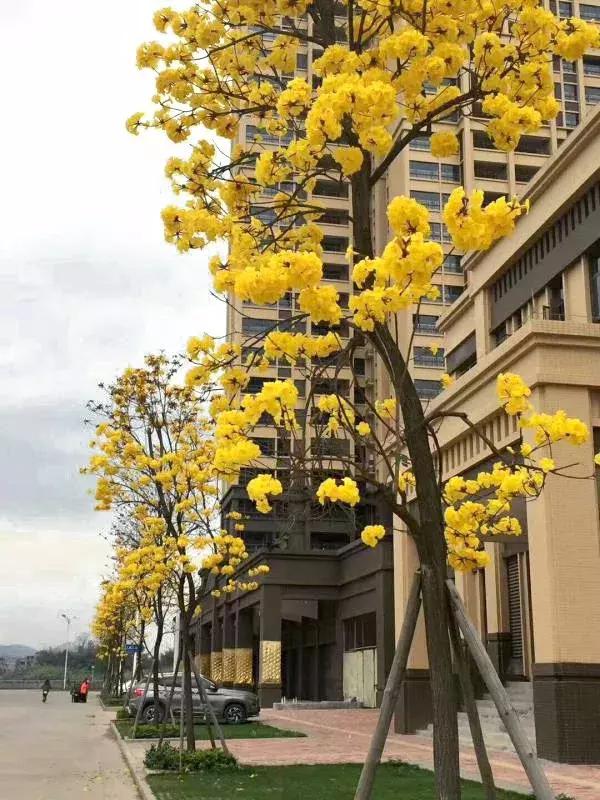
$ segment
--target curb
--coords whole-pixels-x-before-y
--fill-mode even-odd
[[[113,735],[116,740],[122,756],[128,768],[138,793],[142,800],[156,800],[155,796],[146,782],[144,777],[139,775],[138,771],[129,752],[125,741],[121,738],[120,734],[113,721],[110,721],[110,727]]]

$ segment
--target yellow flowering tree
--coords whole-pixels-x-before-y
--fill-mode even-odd
[[[106,391],[108,398],[103,402],[90,404],[91,410],[101,418],[91,445],[94,452],[85,471],[96,476],[96,509],[101,510],[119,510],[131,519],[135,536],[118,536],[116,543],[116,576],[112,584],[111,597],[117,610],[125,603],[136,608],[143,620],[155,622],[157,636],[153,661],[155,693],[158,682],[158,658],[164,623],[164,603],[170,595],[174,596],[181,623],[184,702],[188,749],[194,749],[191,663],[193,622],[201,609],[200,598],[214,579],[225,580],[224,591],[254,589],[258,584],[254,578],[268,569],[264,564],[254,568],[251,575],[244,576],[243,562],[249,557],[240,536],[232,536],[220,529],[219,474],[215,467],[215,444],[212,421],[203,410],[213,388],[207,383],[204,392],[176,383],[180,362],[159,355],[146,357],[143,368],[127,368]]]
[[[418,135],[431,134],[431,152],[439,158],[458,152],[458,138],[444,127],[444,120],[482,108],[488,133],[497,149],[513,150],[523,134],[534,132],[559,112],[553,89],[552,56],[572,61],[600,42],[597,28],[576,18],[560,20],[537,0],[402,1],[332,0],[229,0],[199,4],[180,12],[167,7],[155,13],[155,26],[166,38],[140,45],[137,65],[156,74],[155,112],[134,114],[126,123],[130,132],[158,127],[174,142],[189,143],[184,155],[169,160],[166,173],[182,203],[163,209],[165,237],[181,251],[201,250],[214,241],[225,240],[228,252],[209,261],[215,289],[233,302],[274,303],[289,293],[297,293],[299,313],[289,321],[286,340],[274,330],[252,344],[259,355],[248,365],[240,352],[223,375],[224,405],[215,415],[215,460],[232,477],[261,457],[260,448],[248,438],[260,409],[286,430],[295,428],[293,381],[268,381],[258,396],[243,397],[249,366],[261,366],[274,352],[347,362],[354,349],[336,335],[343,323],[371,342],[383,365],[392,391],[368,432],[362,419],[356,432],[374,446],[392,478],[393,507],[414,537],[420,561],[434,709],[434,751],[439,797],[459,798],[458,742],[445,588],[448,552],[455,566],[476,567],[481,559],[475,539],[480,527],[515,526],[504,512],[507,500],[522,491],[539,491],[545,465],[523,452],[524,464],[504,465],[490,475],[483,510],[465,505],[472,485],[454,483],[447,489],[445,513],[430,443],[431,429],[392,323],[398,313],[412,312],[422,299],[438,297],[433,277],[443,267],[443,248],[431,239],[428,209],[409,197],[392,197],[387,209],[391,240],[377,253],[372,222],[376,188],[402,150]],[[451,193],[442,216],[455,246],[462,251],[484,249],[511,232],[526,206],[513,197],[484,204],[482,191]],[[319,222],[326,210],[314,192],[319,182],[349,183],[352,241],[347,255],[356,289],[345,309],[337,290],[323,281],[323,232]],[[357,503],[353,468],[341,481],[328,478],[317,488],[318,503]],[[247,488],[263,512],[283,487],[268,470]],[[350,426],[348,408],[334,396],[320,409],[332,433]],[[322,52],[312,63],[313,81],[292,76],[300,50],[308,43]],[[324,337],[306,337],[301,330],[307,319],[326,330]],[[201,353],[195,375],[201,382],[211,358]],[[363,533],[372,545],[383,535],[378,526]],[[414,493],[416,514],[411,514],[401,495]],[[234,142],[229,149],[217,141],[218,136]],[[530,416],[536,430],[544,420]],[[391,460],[384,443],[393,442]]]

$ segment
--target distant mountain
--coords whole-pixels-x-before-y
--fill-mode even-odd
[[[36,649],[25,645],[15,644],[9,645],[0,645],[0,657],[11,659],[18,658],[22,658],[27,656],[34,655],[37,651]]]

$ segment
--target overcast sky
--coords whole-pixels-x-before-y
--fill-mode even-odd
[[[0,143],[0,642],[41,646],[64,642],[65,632],[60,612],[75,613],[74,634],[88,630],[101,576],[106,573],[108,547],[100,535],[110,528],[110,514],[93,512],[93,501],[78,470],[86,460],[90,431],[83,427],[86,401],[95,395],[97,382],[110,379],[125,366],[138,364],[146,351],[181,351],[188,336],[206,331],[222,333],[224,308],[210,297],[205,258],[201,255],[179,256],[163,239],[159,210],[172,199],[162,169],[167,156],[178,149],[156,131],[133,137],[125,131],[124,120],[132,113],[150,108],[152,76],[134,67],[137,43],[157,36],[152,25],[152,12],[161,4],[155,0],[105,0],[101,4],[76,0],[20,0],[16,3],[0,3],[0,70],[7,86]]]

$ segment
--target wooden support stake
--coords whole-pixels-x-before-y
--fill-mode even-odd
[[[404,618],[395,653],[384,691],[378,721],[372,737],[367,757],[364,764],[356,791],[354,800],[371,800],[377,766],[379,765],[400,691],[401,686],[405,676],[408,659],[413,639],[421,603],[421,575],[417,572],[414,576],[408,600],[406,605]]]
[[[449,614],[449,631],[463,697],[465,708],[468,718],[470,730],[486,800],[496,800],[496,793],[492,769],[488,757],[475,697],[469,667],[467,654],[462,642],[451,604]]]
[[[504,724],[528,777],[536,799],[541,800],[555,800],[554,794],[532,746],[501,682],[477,631],[468,617],[461,598],[452,581],[447,579],[446,583],[454,614],[465,640]]]
[[[144,689],[144,692],[137,709],[131,734],[131,738],[135,739],[137,729],[142,711],[144,707],[148,692],[149,686],[150,681],[153,669],[153,661],[152,666],[147,677]]]
[[[201,699],[205,705],[213,727],[216,732],[221,744],[221,746],[226,755],[231,756],[231,753],[228,747],[222,731],[222,729],[217,719],[213,708],[208,699],[206,691],[198,673],[195,662],[190,654],[190,658],[191,666],[195,676]]]
[[[172,705],[175,686],[182,656],[180,647],[178,654],[172,679],[164,717],[161,722],[159,741],[158,746],[162,745],[164,738],[167,721],[167,719],[170,715],[172,723],[175,724],[175,720]]]

